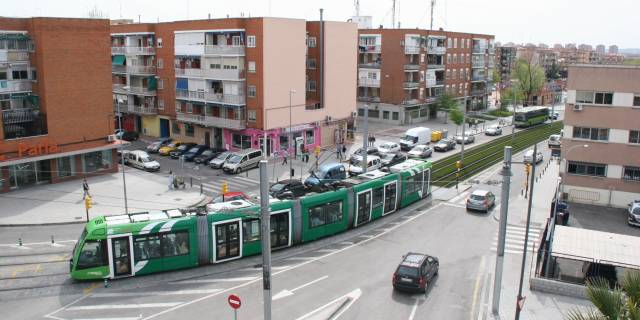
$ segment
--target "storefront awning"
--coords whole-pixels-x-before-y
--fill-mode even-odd
[[[123,55],[114,55],[112,58],[112,64],[115,65],[124,65],[125,63],[125,56]]]

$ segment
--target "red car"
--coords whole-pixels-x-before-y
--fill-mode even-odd
[[[223,195],[221,195],[215,198],[212,202],[213,203],[219,203],[232,201],[239,200],[250,200],[252,199],[245,194],[246,193],[240,192],[228,192]]]

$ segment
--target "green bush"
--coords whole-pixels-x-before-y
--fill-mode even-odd
[[[512,116],[512,112],[510,111],[495,109],[497,110],[492,110],[487,114],[497,117],[507,117]]]

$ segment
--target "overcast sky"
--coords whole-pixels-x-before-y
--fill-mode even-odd
[[[640,48],[640,37],[637,31],[637,24],[640,1],[636,0],[471,0],[436,0],[434,26],[453,31],[493,34],[499,42],[534,43],[585,43],[593,45],[602,44],[616,44],[621,48]],[[21,17],[40,16],[75,17],[87,17],[89,11],[95,6],[111,19],[130,18],[137,20],[139,14],[143,22],[167,21],[206,18],[209,13],[215,18],[230,16],[270,16],[300,18],[316,21],[319,17],[318,8],[324,8],[325,19],[344,21],[354,14],[354,0],[121,0],[2,0],[1,15]],[[411,28],[426,28],[429,24],[429,0],[397,0],[397,15],[402,27]],[[373,16],[373,26],[383,24],[386,28],[391,25],[392,0],[360,0],[360,14]]]

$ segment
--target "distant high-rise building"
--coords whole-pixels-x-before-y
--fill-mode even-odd
[[[593,49],[591,45],[587,44],[580,44],[578,48],[578,49],[582,50],[591,51]]]
[[[538,46],[538,48],[546,49],[550,47],[548,45],[543,43],[539,43]]]
[[[576,44],[574,43],[567,43],[565,46],[566,49],[576,49]]]
[[[610,45],[608,51],[609,54],[618,54],[618,46],[616,45]]]
[[[564,48],[562,44],[556,43],[558,44],[554,44],[553,48],[556,49],[562,49]]]
[[[600,54],[604,54],[606,49],[604,45],[602,44],[600,44],[596,46],[596,52]]]

